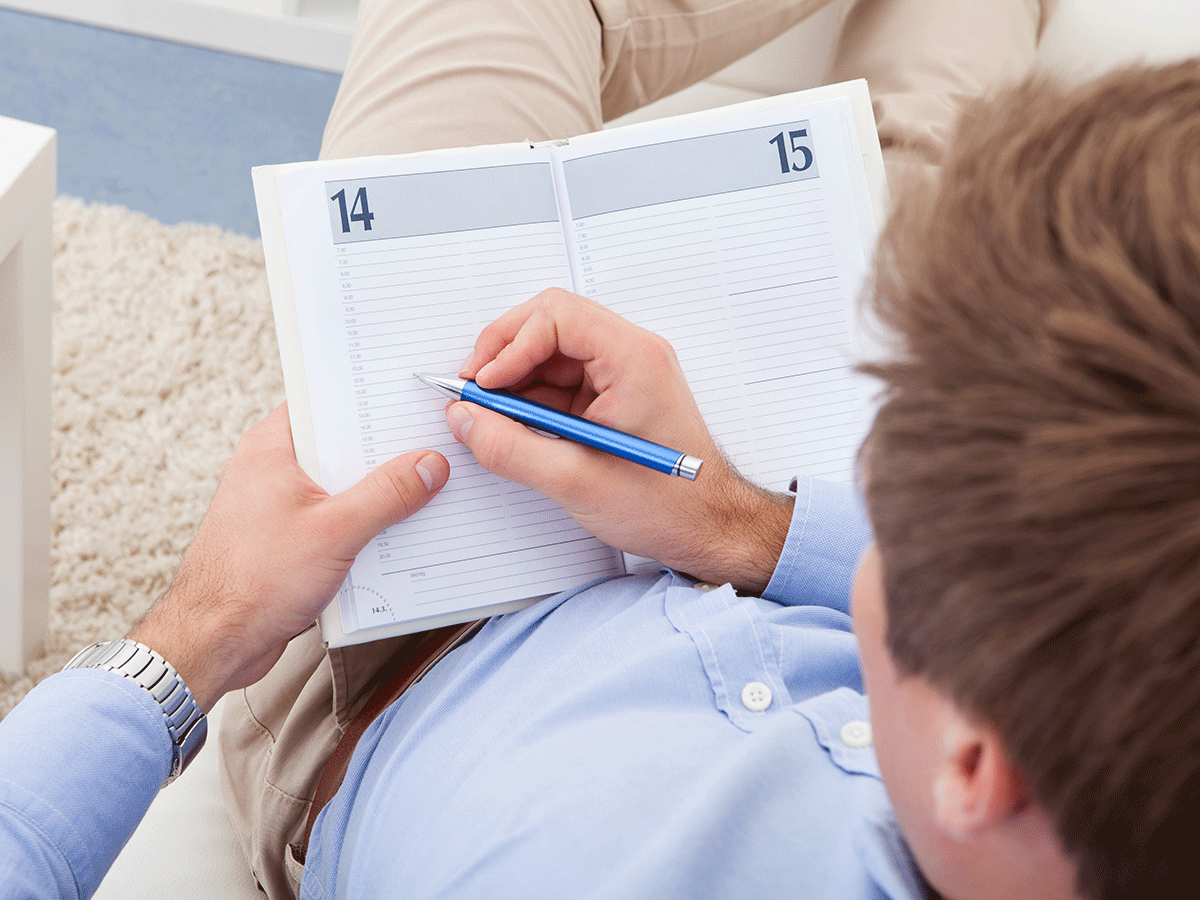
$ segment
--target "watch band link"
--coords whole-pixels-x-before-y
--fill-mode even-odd
[[[76,668],[97,668],[115,672],[132,680],[150,693],[162,711],[173,749],[171,770],[164,784],[168,784],[181,774],[205,742],[207,734],[207,721],[192,693],[175,669],[162,655],[130,638],[97,642],[83,649],[65,665],[64,670]]]

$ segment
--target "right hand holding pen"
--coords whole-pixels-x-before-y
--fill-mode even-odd
[[[584,527],[613,547],[659,560],[705,581],[731,582],[744,590],[761,591],[771,576],[790,523],[790,502],[747,483],[728,465],[704,423],[672,348],[664,339],[638,327],[595,302],[553,288],[520,305],[484,329],[459,374],[486,388],[510,388],[538,401],[705,460],[696,481],[675,478],[574,443],[542,436],[503,416],[464,402],[447,406],[447,424],[486,469],[534,489],[559,503]]]

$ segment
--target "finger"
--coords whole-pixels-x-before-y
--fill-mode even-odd
[[[240,439],[234,452],[223,466],[217,493],[205,517],[227,514],[227,509],[270,506],[274,502],[290,502],[308,506],[322,502],[329,497],[302,469],[296,459],[291,433],[287,404],[283,403],[267,416],[251,427]]]
[[[422,508],[445,484],[449,476],[449,463],[441,454],[430,451],[413,451],[385,462],[351,488],[332,497],[322,507],[322,514],[327,517],[331,552],[341,558],[355,557],[368,542],[386,528],[409,517]]]
[[[538,383],[519,390],[521,395],[536,402],[573,415],[582,416],[596,399],[596,392],[587,384],[567,388]]]
[[[531,369],[528,374],[507,387],[514,390],[518,390],[531,384],[542,383],[556,387],[570,389],[576,389],[585,382],[586,374],[583,362],[567,357],[560,353],[555,353],[547,360]]]
[[[499,352],[509,343],[541,301],[544,292],[511,309],[483,329],[477,338],[471,353],[460,368],[459,377],[474,379],[479,370],[494,359]]]
[[[574,391],[546,384],[535,384],[518,391],[521,395],[535,402],[563,412],[572,412],[576,394]]]
[[[581,478],[590,457],[597,451],[590,451],[568,440],[546,437],[502,415],[467,402],[457,402],[447,406],[447,421],[456,438],[469,448],[484,468],[508,480],[533,488],[565,505],[572,494],[571,484]]]
[[[621,327],[634,328],[629,323],[595,303],[564,291],[551,289],[539,296],[540,302],[533,308],[505,346],[499,350],[494,359],[478,371],[476,379],[484,387],[506,387],[519,383],[544,364],[554,363],[546,368],[543,377],[565,365],[571,374],[554,373],[555,384],[589,370],[589,364],[606,353],[619,349]]]
[[[480,386],[493,388],[514,386],[524,381],[542,364],[552,359],[559,352],[557,326],[553,316],[549,314],[544,304],[538,304],[529,314],[505,344],[496,353],[493,359],[480,368],[475,377]]]

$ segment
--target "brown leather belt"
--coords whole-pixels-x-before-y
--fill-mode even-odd
[[[297,858],[303,861],[316,817],[337,791],[345,776],[350,759],[359,740],[373,721],[411,686],[421,679],[434,665],[453,649],[472,637],[487,620],[483,619],[472,622],[448,626],[423,633],[416,637],[415,643],[394,655],[371,682],[376,685],[369,700],[347,727],[323,770],[308,814],[301,847],[295,849]]]

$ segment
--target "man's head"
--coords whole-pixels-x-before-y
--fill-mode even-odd
[[[886,399],[866,444],[867,499],[878,542],[878,560],[866,559],[860,581],[877,565],[883,588],[877,623],[906,705],[917,688],[929,687],[962,715],[938,736],[938,752],[964,728],[996,740],[962,746],[1001,749],[1009,777],[991,798],[1016,815],[1043,816],[1073,865],[1077,888],[1089,897],[1162,896],[1192,880],[1191,843],[1200,826],[1200,63],[1155,70],[1126,70],[1070,92],[1038,79],[966,113],[937,190],[902,204],[881,243],[874,288],[876,312],[899,337],[895,361],[868,369],[887,383]],[[906,813],[903,785],[888,784],[915,851],[936,886],[940,877],[924,843],[973,839],[975,832],[953,835],[954,821],[936,822],[927,841],[920,832],[952,792],[932,770],[904,775],[923,783]],[[885,776],[891,730],[921,726],[881,711],[871,697]],[[865,659],[869,689],[880,668]]]

